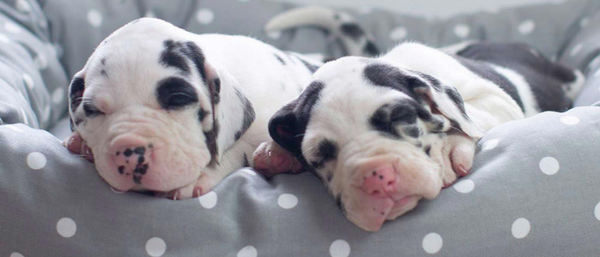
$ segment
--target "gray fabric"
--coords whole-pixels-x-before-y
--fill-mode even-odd
[[[311,174],[280,175],[269,181],[247,168],[234,172],[205,197],[176,202],[134,193],[115,194],[96,173],[92,164],[66,151],[55,137],[47,132],[30,128],[52,126],[52,133],[62,139],[67,131],[68,121],[55,122],[65,113],[67,77],[80,69],[97,44],[112,31],[130,20],[150,14],[197,33],[221,33],[250,35],[286,50],[335,56],[341,52],[322,31],[312,28],[303,28],[272,35],[265,34],[261,28],[271,16],[294,6],[272,2],[227,0],[185,1],[159,1],[117,0],[95,1],[47,0],[29,1],[0,0],[0,120],[5,123],[26,122],[30,125],[0,125],[0,256],[89,256],[93,255],[124,256],[346,256],[347,245],[351,256],[424,256],[442,246],[436,254],[444,256],[596,256],[598,239],[597,227],[600,221],[600,179],[596,159],[600,133],[600,114],[598,107],[580,107],[566,113],[544,113],[528,119],[508,123],[493,129],[480,142],[472,174],[442,192],[436,200],[422,202],[415,210],[393,222],[389,222],[377,233],[364,232],[345,219],[320,181]],[[418,40],[433,46],[447,45],[467,39],[509,40],[527,42],[563,63],[586,71],[589,80],[578,103],[588,103],[600,97],[584,98],[597,92],[598,84],[590,77],[599,69],[592,60],[597,54],[598,18],[593,15],[600,7],[600,2],[592,0],[574,0],[558,5],[550,4],[501,10],[497,13],[481,13],[440,20],[394,14],[380,10],[352,12],[384,50],[403,40]],[[568,55],[579,42],[585,43],[576,55]],[[520,226],[521,222],[530,224],[528,233]],[[438,245],[432,233],[436,233],[442,240]],[[160,251],[161,242],[166,244],[165,252]],[[26,72],[32,79],[22,79]],[[17,26],[19,33],[10,32]]]
[[[7,157],[0,164],[0,204],[3,208],[0,217],[1,236],[0,256],[9,256],[13,251],[28,256],[88,256],[92,253],[101,253],[105,256],[146,256],[148,240],[157,236],[167,245],[163,256],[235,256],[247,246],[253,247],[258,254],[244,256],[330,256],[332,243],[343,239],[350,247],[350,256],[425,256],[431,242],[423,239],[430,233],[437,233],[443,240],[438,253],[443,256],[533,256],[596,256],[599,238],[597,231],[600,215],[600,176],[596,160],[600,134],[600,112],[598,107],[580,107],[565,113],[545,113],[529,119],[508,123],[493,129],[480,141],[472,174],[460,180],[459,184],[469,180],[475,185],[471,192],[461,193],[454,187],[444,189],[437,199],[423,202],[413,211],[395,221],[386,223],[377,234],[362,231],[344,218],[318,178],[308,173],[297,175],[279,175],[269,181],[247,169],[234,172],[215,188],[216,204],[209,209],[203,207],[198,199],[175,201],[133,193],[116,194],[93,171],[92,165],[78,157],[68,154],[56,139],[48,133],[23,126],[0,126],[0,144],[9,146],[0,149],[0,156]],[[531,228],[524,238],[517,239],[519,227],[512,224],[520,218],[527,219]],[[296,205],[281,199],[281,194],[292,194],[298,199]],[[38,152],[45,156],[46,164],[42,167],[31,152]],[[548,156],[559,162],[556,174],[552,164],[544,164]],[[60,221],[69,217],[77,229],[71,230]],[[570,116],[577,117],[580,121],[572,126],[573,120]],[[499,140],[495,148],[487,142]],[[27,163],[40,169],[32,170]]]
[[[46,19],[36,2],[31,0],[1,0],[0,5],[0,71],[0,120],[5,123],[13,123],[20,122],[36,128],[47,128],[65,114],[67,101],[66,96],[67,77],[57,58],[55,48],[48,40]]]

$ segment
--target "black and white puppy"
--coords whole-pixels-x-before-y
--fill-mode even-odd
[[[269,140],[267,129],[268,120],[278,109],[298,95],[309,82],[312,72],[321,64],[292,53],[282,52],[271,46],[248,37],[211,34],[199,35],[188,32],[159,19],[143,18],[126,25],[116,31],[100,44],[82,69],[74,77],[70,86],[70,115],[75,133],[66,143],[71,152],[80,152],[89,160],[93,160],[101,177],[117,190],[153,191],[178,199],[201,195],[209,191],[228,174],[251,162],[249,158],[260,143]]]
[[[367,231],[378,231],[385,220],[392,220],[414,208],[421,198],[434,199],[443,187],[449,186],[460,176],[466,175],[471,169],[477,140],[488,130],[504,122],[524,118],[545,110],[564,111],[571,106],[571,96],[575,95],[582,84],[581,73],[553,63],[528,46],[519,44],[471,43],[440,50],[416,43],[402,43],[380,58],[345,57],[325,64],[313,75],[312,80],[302,94],[278,111],[270,121],[269,130],[274,142],[264,143],[255,154],[255,159],[277,158],[279,166],[274,165],[258,167],[271,174],[288,171],[295,163],[294,157],[305,167],[320,176],[350,221]]]

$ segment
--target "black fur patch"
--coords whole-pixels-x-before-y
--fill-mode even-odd
[[[368,40],[364,48],[363,47],[363,52],[364,52],[370,56],[376,56],[380,54],[379,48],[370,40]]]
[[[463,100],[462,98],[456,89],[457,88],[451,87],[445,87],[444,91],[461,112],[463,116],[467,119],[469,119],[468,115],[466,113]]]
[[[314,65],[299,57],[298,58],[307,69],[312,73],[314,73],[317,69],[318,71],[319,66]]]
[[[251,102],[245,97],[243,93],[236,88],[235,90],[238,97],[241,102],[243,103],[244,107],[244,115],[242,125],[240,129],[235,135],[235,141],[239,140],[240,137],[246,132],[253,122],[255,118],[255,111]]]
[[[364,72],[365,78],[373,84],[378,86],[391,88],[403,92],[420,103],[421,99],[414,91],[417,88],[428,88],[428,86],[419,79],[402,73],[398,68],[387,64],[373,63],[366,66]]]
[[[301,152],[301,145],[308,122],[310,118],[312,109],[315,104],[320,98],[320,93],[324,86],[324,84],[318,81],[314,81],[304,90],[300,96],[279,110],[271,119],[269,123],[269,132],[274,141],[294,155],[306,168],[308,166],[304,157]]]
[[[202,123],[205,117],[210,114],[210,112],[205,110],[201,108],[200,109],[198,112],[198,120]]]
[[[281,62],[282,65],[286,65],[286,63],[283,58],[282,59],[279,55],[278,56],[275,52],[274,55],[279,62]]]
[[[326,163],[337,158],[338,150],[337,144],[330,140],[326,139],[319,142],[319,143],[317,147],[317,151],[315,154],[316,161],[311,162],[312,166],[317,169],[320,168]]]
[[[354,23],[343,23],[340,28],[341,29],[341,33],[351,38],[356,41],[360,39],[361,37],[365,37],[365,33],[364,31],[358,24]]]
[[[217,121],[215,119],[212,130],[209,131],[204,133],[205,137],[205,142],[211,156],[211,159],[208,165],[210,167],[215,167],[216,164],[218,164],[217,158],[218,150],[217,139],[219,132],[219,125]]]
[[[565,94],[561,85],[573,82],[576,78],[575,74],[572,70],[551,61],[542,55],[535,55],[530,52],[532,48],[524,44],[512,43],[496,43],[483,42],[470,45],[456,54],[467,62],[460,62],[474,72],[487,79],[492,81],[498,85],[514,99],[522,108],[522,103],[513,84],[501,75],[487,72],[485,67],[490,67],[483,64],[483,70],[478,70],[475,66],[482,67],[481,61],[498,65],[515,71],[522,76],[527,81],[541,111],[551,110],[554,111],[563,111],[567,109],[571,106],[572,102]],[[495,70],[487,68],[494,72]]]
[[[215,105],[219,103],[220,101],[220,95],[221,83],[220,78],[214,78],[213,80],[214,90],[212,100]]]
[[[161,54],[160,59],[160,63],[167,67],[173,67],[179,69],[183,74],[188,75],[190,72],[190,68],[187,62],[185,53],[183,52],[184,45],[180,42],[175,42],[172,40],[165,40],[163,44],[165,48]]]
[[[100,73],[102,76],[107,77],[108,77],[108,75],[105,69],[102,69]]]
[[[414,124],[416,121],[418,114],[417,108],[421,108],[416,103],[409,100],[404,101],[398,101],[392,104],[386,104],[376,110],[369,120],[369,122],[374,129],[388,135],[398,138],[402,138],[395,126],[401,125]],[[404,133],[410,133],[409,136],[414,137],[415,132],[411,129],[410,129]],[[419,132],[417,128],[417,137]]]
[[[168,77],[158,82],[156,93],[157,100],[162,108],[166,110],[179,110],[187,106],[195,104],[199,101],[197,93],[195,88],[185,80],[181,78],[177,77]]]
[[[431,150],[431,145],[429,145],[424,148],[425,153],[429,156],[431,156],[430,152]]]

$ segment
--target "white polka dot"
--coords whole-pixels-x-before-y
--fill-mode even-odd
[[[563,124],[570,125],[575,125],[579,123],[580,119],[578,117],[572,116],[564,116],[560,118],[560,120]]]
[[[6,35],[2,34],[0,34],[0,42],[3,43],[9,43],[10,41],[10,40]]]
[[[570,53],[570,56],[573,57],[577,55],[583,48],[583,44],[578,44],[576,45],[575,45],[572,49]]]
[[[149,239],[146,244],[145,247],[146,251],[150,256],[154,257],[158,257],[163,255],[166,251],[167,246],[165,242],[162,238],[156,237],[152,237],[154,238]]]
[[[530,231],[530,223],[527,219],[523,218],[519,218],[513,222],[511,230],[513,236],[518,239],[521,239],[527,236]]]
[[[15,33],[15,34],[21,32],[21,27],[16,24],[12,22],[6,22],[4,25],[5,28],[8,32]]]
[[[147,17],[152,18],[156,18],[156,17],[155,13],[151,10],[148,10],[145,14],[144,16]]]
[[[196,14],[196,18],[199,23],[204,24],[208,24],[212,23],[214,19],[214,12],[208,9],[200,9]]]
[[[496,148],[499,143],[499,140],[497,139],[490,139],[492,140],[487,140],[482,146],[482,150],[490,150]]]
[[[278,204],[281,208],[286,209],[291,209],[295,207],[298,203],[298,199],[295,195],[289,194],[281,194],[278,198]]]
[[[4,127],[8,128],[16,132],[23,132],[23,130],[13,125],[5,125]]]
[[[14,253],[11,253],[10,257],[25,257],[23,255],[17,252],[12,252]]]
[[[87,14],[87,19],[90,25],[97,28],[98,26],[99,28],[102,24],[103,20],[102,14],[99,11],[95,10],[89,10]]]
[[[525,20],[519,24],[518,29],[519,33],[523,35],[527,35],[533,32],[536,26],[534,21],[532,20]]]
[[[255,171],[247,169],[245,169],[242,171],[250,175],[255,176],[257,175]]]
[[[408,30],[404,27],[397,27],[393,29],[390,34],[390,38],[395,41],[398,41],[403,39],[407,36],[408,32]]]
[[[468,179],[465,179],[460,181],[453,186],[455,190],[461,193],[467,193],[471,192],[474,188],[474,186],[475,186],[473,181]]]
[[[556,174],[559,170],[560,166],[558,161],[555,158],[551,157],[545,157],[540,160],[539,165],[540,170],[544,173],[548,175],[552,175]]]
[[[31,10],[31,6],[30,5],[27,1],[23,0],[17,0],[15,4],[15,6],[18,11],[27,13],[28,12]]]
[[[469,36],[470,32],[470,27],[465,24],[457,24],[454,28],[454,33],[457,37],[461,38],[465,38]]]
[[[584,27],[588,25],[590,21],[588,17],[584,17],[586,18],[582,18],[579,24],[580,24],[581,27]]]
[[[434,254],[440,251],[442,247],[443,243],[443,241],[440,235],[436,233],[429,233],[424,237],[422,242],[422,246],[425,251],[430,254]]]
[[[28,74],[24,73],[22,76],[22,78],[26,86],[31,90],[33,90],[34,86],[34,82],[32,77]]]
[[[594,210],[594,214],[596,219],[600,220],[600,202],[595,206]]]
[[[42,54],[38,54],[34,59],[34,62],[36,66],[39,70],[43,70],[47,68],[48,64],[47,58]]]
[[[334,241],[331,245],[329,250],[330,252],[331,257],[347,257],[349,256],[351,251],[350,246],[345,240],[343,240],[339,239],[339,240]]]
[[[47,162],[46,158],[42,153],[38,152],[33,152],[27,155],[27,163],[30,168],[34,170],[38,170],[44,168]]]
[[[237,257],[257,257],[257,251],[255,247],[251,246],[247,246],[243,248],[238,252]]]
[[[65,92],[64,88],[60,87],[56,89],[55,89],[53,93],[52,94],[52,100],[54,104],[60,104],[64,100],[64,96]]]
[[[270,38],[275,40],[280,38],[281,36],[281,32],[279,31],[270,31],[272,32],[267,32],[267,36]]]
[[[214,192],[212,191],[208,193],[200,197],[199,196],[199,201],[202,206],[206,209],[211,209],[215,207],[217,203],[217,194]]]
[[[62,237],[69,238],[75,235],[77,228],[76,224],[73,219],[66,217],[62,217],[57,223],[56,227],[58,234],[62,236]]]

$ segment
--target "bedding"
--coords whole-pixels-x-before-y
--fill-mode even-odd
[[[167,200],[136,193],[113,192],[95,171],[93,165],[67,151],[53,134],[68,133],[68,124],[65,120],[67,78],[82,67],[95,46],[109,33],[126,22],[145,15],[165,19],[196,33],[215,32],[250,35],[286,50],[322,54],[333,57],[343,52],[336,43],[331,44],[323,31],[310,27],[272,34],[263,33],[262,27],[271,16],[295,6],[272,2],[227,0],[181,1],[176,4],[159,1],[133,1],[1,0],[0,6],[0,120],[0,168],[0,256],[280,256],[426,256],[433,254],[448,256],[597,256],[598,227],[600,223],[600,196],[597,156],[600,134],[600,107],[588,106],[598,100],[598,46],[600,1],[574,0],[558,4],[544,4],[500,10],[496,13],[477,13],[441,20],[390,13],[382,10],[348,10],[375,38],[381,50],[403,40],[418,40],[433,46],[442,46],[468,39],[524,41],[565,64],[583,70],[589,81],[576,103],[579,107],[564,113],[549,112],[494,128],[480,140],[472,173],[441,193],[435,200],[424,202],[413,211],[393,222],[387,222],[378,233],[365,232],[346,220],[317,177],[309,173],[276,176],[269,180],[247,168],[235,171],[206,196],[182,201]]]

